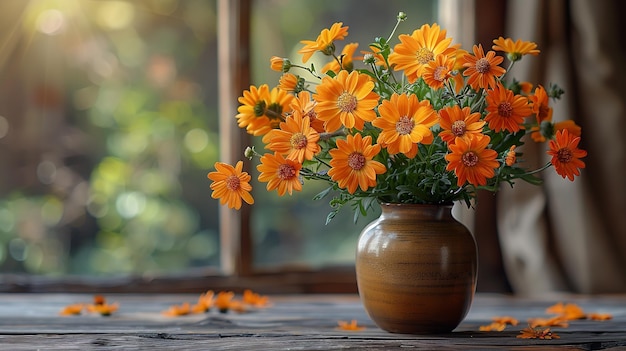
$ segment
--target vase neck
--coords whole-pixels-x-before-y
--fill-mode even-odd
[[[415,204],[382,203],[380,204],[382,210],[381,217],[390,218],[405,218],[408,216],[415,219],[428,220],[454,220],[452,213],[452,205]]]

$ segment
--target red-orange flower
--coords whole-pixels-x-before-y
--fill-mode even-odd
[[[264,136],[263,141],[267,143],[266,148],[284,155],[288,159],[301,163],[305,160],[311,160],[315,154],[320,153],[320,147],[318,141],[320,137],[318,132],[311,128],[309,117],[302,117],[298,111],[284,121],[280,123],[280,129],[274,129]]]
[[[555,139],[549,141],[550,150],[546,152],[552,156],[551,161],[552,164],[555,168],[556,172],[564,178],[567,177],[570,181],[574,181],[574,176],[580,176],[580,169],[585,168],[585,163],[579,159],[587,155],[587,151],[577,148],[581,138],[569,133],[568,129],[564,129],[556,132]]]
[[[485,122],[480,120],[481,115],[478,112],[472,113],[470,107],[461,108],[457,105],[453,105],[455,106],[442,108],[439,112],[440,119],[439,122],[442,129],[439,135],[443,141],[452,145],[457,137],[465,138],[466,139],[474,135],[482,133]]]
[[[306,45],[297,52],[303,55],[302,62],[306,63],[315,52],[319,51],[327,55],[332,55],[334,52],[334,46],[333,42],[336,40],[343,40],[348,34],[348,26],[343,27],[343,22],[336,22],[328,29],[323,29],[315,41],[305,40],[299,42]]]
[[[417,143],[427,144],[431,144],[433,140],[433,135],[430,128],[437,123],[438,118],[436,113],[433,109],[428,100],[419,101],[416,95],[412,95],[403,94],[399,95],[394,93],[389,100],[383,100],[379,108],[380,117],[373,121],[372,124],[381,129],[377,142],[387,149],[390,154],[402,153],[414,155],[417,151]]]
[[[250,193],[252,188],[249,182],[252,178],[248,173],[243,171],[243,161],[238,161],[235,167],[221,162],[215,162],[216,171],[209,173],[207,177],[213,181],[210,186],[213,191],[211,197],[215,199],[219,199],[222,205],[226,204],[229,208],[240,209],[242,204],[242,200],[249,204],[253,204],[254,200]]]
[[[426,65],[440,55],[453,56],[458,46],[450,46],[453,38],[446,38],[446,30],[441,29],[439,25],[435,23],[431,26],[428,24],[424,24],[410,35],[403,34],[399,36],[400,43],[394,46],[393,51],[389,56],[389,61],[390,65],[394,65],[394,71],[403,70],[406,77],[409,83],[414,83],[418,78],[422,76]]]
[[[362,131],[365,122],[370,122],[376,118],[376,114],[374,110],[378,103],[379,96],[373,90],[374,84],[367,75],[361,74],[356,71],[349,73],[346,71],[340,71],[334,79],[328,76],[324,77],[321,84],[317,86],[316,91],[313,97],[317,102],[315,109],[318,115],[317,118],[325,122],[325,131],[332,132],[337,130],[344,126],[347,128],[355,128]]]
[[[337,140],[337,148],[329,151],[332,158],[330,162],[331,168],[327,173],[337,183],[340,188],[346,188],[350,194],[354,194],[358,186],[363,191],[376,185],[376,175],[384,173],[387,169],[384,165],[372,159],[380,152],[381,145],[372,145],[372,139],[369,135],[363,138],[360,134],[353,135],[348,135],[346,139],[341,139]]]
[[[279,153],[272,154],[266,154],[262,156],[260,160],[261,164],[257,165],[257,170],[262,173],[257,177],[259,181],[268,183],[266,189],[270,191],[277,189],[279,196],[283,196],[288,192],[291,196],[294,190],[301,191],[302,187],[299,177],[299,173],[302,165],[296,161],[286,159]]]
[[[527,98],[521,95],[516,95],[510,90],[498,83],[493,89],[488,90],[486,100],[487,103],[485,121],[489,123],[489,128],[497,132],[504,130],[512,132],[516,132],[523,128],[524,118],[530,115],[532,112],[529,106]]]
[[[504,60],[501,56],[497,56],[494,51],[488,51],[485,56],[482,45],[473,45],[473,55],[469,54],[465,55],[463,59],[465,62],[463,66],[467,68],[463,72],[463,76],[469,76],[467,83],[476,90],[481,88],[486,89],[489,87],[493,88],[496,84],[496,78],[501,76],[507,71],[498,65]]]
[[[492,178],[495,174],[495,170],[499,165],[497,159],[497,151],[487,148],[490,141],[490,137],[483,135],[478,135],[466,140],[462,138],[457,138],[455,143],[449,145],[451,153],[447,154],[444,158],[449,162],[445,170],[454,170],[457,177],[457,185],[462,186],[467,182],[473,185],[486,185],[487,179]]]

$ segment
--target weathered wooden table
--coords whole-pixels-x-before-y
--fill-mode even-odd
[[[119,308],[112,316],[105,317],[95,314],[84,314],[77,316],[60,316],[59,312],[64,306],[79,302],[91,302],[93,295],[57,294],[0,294],[0,350],[250,350],[382,350],[399,349],[422,350],[490,350],[497,349],[520,350],[600,350],[626,350],[626,296],[598,296],[590,297],[562,295],[546,296],[540,299],[526,299],[507,296],[478,294],[467,317],[454,332],[440,335],[408,335],[387,333],[378,328],[369,320],[356,295],[316,295],[270,296],[271,306],[246,313],[221,313],[215,310],[202,314],[194,314],[178,317],[167,317],[161,313],[171,306],[186,302],[195,303],[197,295],[107,295],[107,302],[119,302]],[[613,318],[605,321],[583,320],[570,321],[568,328],[552,327],[553,331],[559,335],[560,339],[546,340],[517,338],[529,318],[546,316],[545,308],[558,302],[575,303],[587,312],[610,313]],[[506,316],[517,318],[520,323],[516,326],[508,326],[504,331],[480,332],[479,327],[490,323],[493,316]],[[348,321],[354,319],[366,329],[357,331],[341,330],[337,328],[339,320]]]

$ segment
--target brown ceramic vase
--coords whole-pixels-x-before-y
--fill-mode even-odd
[[[452,332],[465,317],[471,305],[475,291],[477,275],[477,248],[474,238],[466,227],[451,216],[452,206],[400,204],[381,204],[382,210],[381,216],[364,228],[359,237],[356,256],[356,271],[359,294],[365,309],[370,317],[381,329],[394,333],[421,334]]]

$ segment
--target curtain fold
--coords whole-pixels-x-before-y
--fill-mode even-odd
[[[623,218],[626,208],[626,140],[622,135],[622,126],[626,119],[626,90],[622,86],[626,77],[626,45],[619,26],[626,7],[621,0],[531,0],[509,0],[507,4],[506,29],[508,37],[536,42],[542,54],[527,57],[514,67],[512,73],[516,78],[547,86],[552,82],[562,87],[566,92],[558,102],[551,101],[554,121],[572,119],[582,127],[582,139],[580,147],[587,150],[586,167],[574,182],[561,178],[552,168],[542,173],[544,184],[538,187],[518,182],[514,188],[504,188],[497,196],[498,229],[505,269],[513,291],[518,294],[531,295],[554,291],[568,291],[582,293],[609,293],[626,291],[626,222]],[[523,160],[538,166],[549,161],[545,146],[531,142],[523,146]]]

